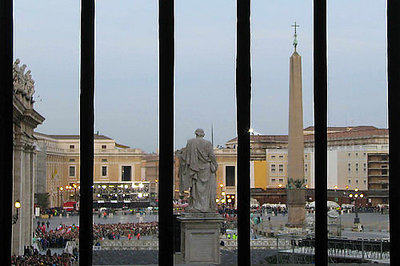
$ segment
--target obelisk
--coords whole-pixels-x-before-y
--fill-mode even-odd
[[[295,30],[293,46],[294,46],[294,51],[290,58],[290,71],[289,94],[289,123],[288,146],[288,179],[304,181],[304,147],[303,124],[302,91],[302,78],[301,57],[297,52],[297,33],[296,29],[299,25],[295,23],[293,26]],[[305,193],[304,189],[296,188],[292,182],[291,186],[287,188],[288,221],[288,225],[292,227],[302,226],[305,218]]]

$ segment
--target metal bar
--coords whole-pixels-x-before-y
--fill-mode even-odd
[[[0,1],[0,34],[1,38],[0,43],[0,123],[0,136],[3,141],[2,147],[0,150],[0,166],[2,170],[2,176],[0,179],[0,185],[1,189],[0,196],[0,201],[2,205],[2,209],[0,217],[0,227],[4,232],[2,239],[3,246],[0,250],[0,258],[3,265],[11,265],[12,214],[13,206],[12,200],[13,182],[13,75],[12,71],[13,61],[13,0]]]
[[[250,0],[237,0],[237,55],[236,78],[237,122],[238,145],[237,154],[237,174],[238,212],[238,265],[251,265],[250,244],[250,135],[249,131],[250,127],[250,110],[251,88],[250,41]]]
[[[81,68],[80,120],[80,210],[79,254],[79,261],[80,265],[92,265],[93,229],[93,172],[94,150],[94,87],[95,39],[95,0],[81,0]]]
[[[327,133],[327,57],[326,8],[326,0],[314,0],[314,89],[314,99],[315,149],[315,199],[316,203],[315,226],[315,263],[318,265],[328,265],[328,246],[327,223]]]
[[[159,169],[159,228],[159,265],[173,265],[173,246],[174,241],[173,218],[173,184],[174,154],[173,147],[174,125],[174,0],[159,0]]]
[[[400,194],[397,192],[400,185],[399,175],[400,177],[400,129],[399,124],[400,104],[399,106],[400,98],[400,75],[400,53],[399,46],[400,24],[400,5],[399,1],[391,0],[387,0],[387,31],[388,61],[388,109],[389,131],[389,202],[390,210],[389,214],[390,226],[390,261],[392,265],[396,265],[400,260],[400,255],[399,251],[400,247],[400,229],[398,225],[400,224],[400,218],[398,214],[400,213]]]

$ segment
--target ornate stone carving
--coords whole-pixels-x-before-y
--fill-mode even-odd
[[[29,70],[25,71],[27,67],[24,63],[21,67],[20,65],[20,61],[17,57],[13,65],[13,77],[14,93],[16,94],[20,94],[27,100],[29,104],[33,104],[33,95],[35,91],[34,86],[34,81],[32,78],[31,71]]]

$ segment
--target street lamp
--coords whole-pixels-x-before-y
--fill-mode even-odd
[[[358,215],[358,211],[357,200],[359,197],[362,198],[365,196],[362,193],[358,194],[358,188],[356,188],[355,191],[354,196],[353,194],[349,194],[349,198],[351,199],[354,198],[355,211],[355,215],[354,222],[355,225],[360,223],[360,220]]]
[[[59,189],[61,197],[60,202],[61,200],[60,204],[61,202],[60,206],[61,205],[60,207],[62,207],[63,203],[63,192],[64,188],[61,186]]]
[[[21,204],[19,200],[18,200],[14,203],[14,207],[16,208],[16,213],[17,214],[13,215],[12,220],[12,224],[15,224],[17,221],[19,217],[19,208],[21,208]]]
[[[77,185],[75,184],[73,184],[74,190],[74,200],[77,201],[77,194],[76,196],[77,189]]]
[[[220,194],[222,195],[221,198],[221,203],[223,204],[223,208],[225,206],[226,198],[226,192],[224,191]]]

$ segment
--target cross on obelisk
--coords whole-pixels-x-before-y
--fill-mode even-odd
[[[295,20],[294,25],[290,25],[293,27],[294,27],[295,30],[294,35],[294,39],[293,44],[296,52],[297,43],[298,45],[297,38],[297,27],[299,27],[301,26],[297,24]]]

